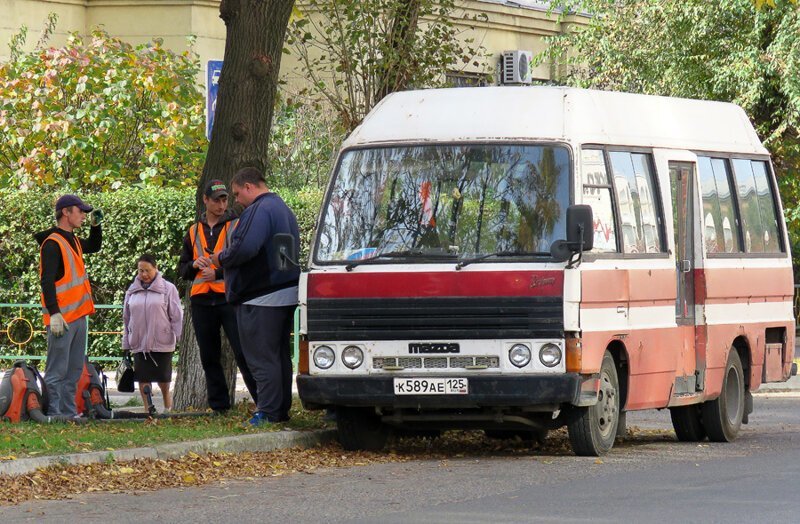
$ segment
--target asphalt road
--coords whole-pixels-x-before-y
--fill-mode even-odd
[[[629,413],[629,426],[636,426],[633,438],[617,446],[601,460],[576,457],[556,446],[550,452],[510,453],[500,448],[491,454],[468,446],[433,459],[326,470],[274,478],[230,482],[202,487],[133,494],[90,494],[71,501],[38,501],[0,510],[0,521],[81,522],[382,522],[502,523],[511,522],[789,522],[798,520],[796,494],[800,473],[800,397],[796,394],[756,395],[754,413],[736,443],[678,443],[672,434],[668,411]]]

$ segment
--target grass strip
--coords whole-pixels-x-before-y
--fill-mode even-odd
[[[320,429],[333,426],[327,425],[322,419],[324,412],[303,410],[296,398],[290,413],[291,420],[286,423],[266,425],[258,428],[247,427],[246,423],[251,415],[252,404],[248,405],[241,403],[224,415],[211,415],[204,417],[153,419],[108,422],[90,421],[84,424],[63,423],[43,424],[28,422],[18,424],[0,423],[0,460],[12,460],[25,457],[133,448],[165,443],[189,441],[288,429],[301,430]]]

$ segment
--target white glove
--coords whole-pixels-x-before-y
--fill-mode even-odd
[[[68,324],[64,319],[61,313],[57,313],[53,315],[51,315],[50,321],[50,330],[53,335],[57,338],[63,336],[65,332],[69,330]]]

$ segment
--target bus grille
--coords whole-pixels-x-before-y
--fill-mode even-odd
[[[462,369],[480,369],[499,368],[499,357],[495,356],[474,356],[440,357],[377,357],[373,358],[373,369],[401,368],[404,369],[451,369],[455,368]]]
[[[308,335],[310,340],[344,341],[390,340],[435,341],[446,342],[467,339],[502,339],[563,338],[563,297],[549,297],[409,298],[374,299],[308,299]]]

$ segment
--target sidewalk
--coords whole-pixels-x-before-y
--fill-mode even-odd
[[[37,469],[57,465],[71,465],[133,460],[142,458],[159,459],[177,458],[192,453],[264,451],[294,447],[307,448],[334,441],[336,437],[335,430],[320,430],[316,431],[289,431],[267,432],[178,443],[168,443],[145,447],[107,451],[24,458],[0,462],[0,475],[20,475],[33,472]],[[787,382],[762,384],[756,394],[762,393],[766,394],[781,392],[800,393],[800,376],[793,376]],[[108,381],[109,398],[117,410],[134,397],[141,404],[141,399],[138,389],[133,393],[119,393],[113,378],[109,376]],[[237,402],[250,397],[245,388],[240,375],[237,380],[236,397]],[[160,391],[156,386],[153,396],[153,402],[159,412],[163,412],[163,402]],[[142,406],[124,407],[129,411],[144,411]],[[296,385],[292,391],[296,394]]]
[[[232,453],[266,451],[295,447],[308,448],[334,441],[336,437],[335,430],[298,431],[292,430],[251,433],[250,434],[193,441],[158,444],[153,446],[105,451],[66,454],[23,458],[5,461],[0,461],[0,475],[22,475],[47,467],[135,460],[144,458],[155,459],[166,459],[182,457],[191,453],[216,453],[225,452]],[[138,389],[132,393],[122,393],[117,391],[113,377],[108,377],[108,387],[109,397],[114,409],[123,409],[127,411],[144,411]],[[237,379],[236,398],[237,402],[250,398],[240,375]],[[153,402],[159,412],[163,412],[163,400],[159,388],[154,386]],[[132,398],[136,399],[139,405],[121,408]]]
[[[0,475],[20,475],[34,472],[38,469],[47,467],[135,460],[144,458],[155,459],[166,459],[182,457],[191,453],[217,453],[224,452],[233,453],[275,450],[294,447],[309,448],[335,440],[335,430],[318,430],[316,431],[287,431],[265,432],[238,436],[224,437],[195,441],[159,444],[154,446],[106,451],[69,454],[24,458],[0,462]]]

